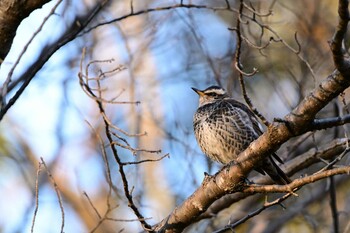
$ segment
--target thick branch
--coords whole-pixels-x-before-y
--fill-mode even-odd
[[[347,115],[343,116],[329,118],[321,119],[315,119],[312,123],[312,127],[316,130],[326,129],[329,128],[342,125],[349,123],[350,123],[350,115]]]
[[[0,65],[7,55],[10,49],[18,27],[24,18],[25,18],[32,12],[36,9],[40,8],[46,3],[51,0],[30,0],[26,1],[14,0],[1,0],[0,3],[0,61]]]
[[[349,2],[346,0],[339,0],[338,13],[339,17],[339,21],[336,32],[335,33],[331,42],[330,43],[331,51],[332,49],[334,63],[337,69],[346,76],[350,75],[349,67],[350,68],[349,60],[345,59],[344,57],[344,53],[342,47],[342,43],[345,37],[345,35],[347,31],[347,27],[349,19],[349,15],[348,6]]]
[[[74,20],[69,28],[67,28],[66,32],[53,43],[44,47],[38,57],[40,58],[27,69],[18,79],[18,80],[23,82],[13,97],[9,101],[6,105],[2,106],[0,113],[0,122],[4,116],[12,105],[16,102],[19,97],[23,92],[31,81],[35,75],[43,66],[54,53],[60,48],[69,42],[76,38],[76,37],[91,21],[100,11],[106,4],[109,0],[100,0],[92,9],[82,16],[79,16]],[[9,84],[8,91],[10,91],[17,86],[18,82],[14,82]]]
[[[322,160],[331,160],[345,151],[347,147],[348,141],[345,137],[341,139],[337,139],[326,145],[322,146],[317,149],[313,148],[289,161],[282,166],[281,167],[285,172],[290,177],[297,172],[310,166]],[[219,200],[213,203],[208,210],[199,217],[197,221],[214,216],[224,209],[228,208],[231,205],[252,195],[248,193],[235,193],[231,195],[227,195]],[[269,177],[265,176],[259,176],[257,177],[253,177],[252,182],[258,184],[269,184],[271,181]]]
[[[350,66],[343,60],[338,64],[339,60],[335,60],[336,66],[342,68],[333,73],[307,96],[304,99],[297,107],[280,122],[275,122],[269,126],[266,132],[249,146],[245,151],[241,153],[235,164],[230,166],[226,166],[213,177],[207,177],[202,184],[183,204],[178,207],[165,219],[155,228],[160,232],[180,232],[199,217],[213,202],[226,194],[239,191],[240,185],[242,178],[247,176],[249,172],[267,156],[271,154],[290,138],[300,135],[312,129],[310,125],[316,114],[334,98],[344,91],[349,85],[349,81],[346,74],[350,73]],[[344,26],[344,19],[341,19],[335,37],[337,41],[342,41],[344,36],[341,32]],[[348,6],[347,1],[339,1],[339,9],[346,11]],[[337,51],[332,50],[335,56]]]

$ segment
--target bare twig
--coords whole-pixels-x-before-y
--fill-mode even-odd
[[[306,65],[312,76],[315,82],[316,76],[313,70],[313,69],[309,63],[304,57],[301,53],[301,45],[299,41],[297,36],[297,32],[295,32],[294,37],[294,39],[297,45],[296,49],[294,48],[281,37],[270,25],[266,24],[265,24],[259,20],[258,20],[256,16],[263,17],[271,16],[272,12],[270,9],[269,13],[263,14],[262,14],[258,12],[251,6],[250,7],[245,4],[245,8],[252,12],[254,16],[252,16],[240,14],[238,14],[244,16],[247,20],[252,22],[259,26],[261,28],[261,32],[259,40],[261,45],[255,45],[247,39],[245,38],[241,38],[244,40],[248,43],[251,47],[259,49],[259,51],[263,56],[267,56],[261,51],[269,46],[271,42],[280,43],[282,43],[286,48],[295,54],[296,54],[299,59]],[[265,31],[267,31],[271,32],[273,36],[270,37],[267,43],[262,43],[265,33],[266,35]],[[237,30],[237,27],[236,29],[233,30]]]
[[[37,214],[39,206],[39,177],[41,170],[42,163],[40,161],[39,163],[36,176],[35,189],[35,208],[32,221],[31,232],[32,233],[34,232],[34,227]]]
[[[343,174],[350,174],[350,166],[344,166],[346,167],[333,168],[333,169],[320,172],[314,174],[309,176],[298,179],[293,180],[293,182],[287,185],[263,185],[265,186],[250,185],[243,189],[242,192],[245,193],[282,193],[293,193],[295,188],[299,188],[303,186],[331,176]]]
[[[214,232],[215,233],[222,233],[227,231],[228,230],[235,230],[233,229],[250,219],[259,214],[263,211],[271,207],[276,205],[280,205],[281,203],[292,195],[291,193],[288,193],[283,196],[271,202],[265,202],[263,206],[245,216],[245,217],[233,223],[226,226],[221,229]]]
[[[107,156],[107,155],[103,141],[101,137],[96,131],[90,123],[86,121],[90,128],[93,132],[98,141],[99,141],[100,149],[101,150],[106,172],[106,177],[109,189],[108,191],[107,202],[107,208],[110,208],[110,198],[112,194],[112,188],[114,187],[113,185],[111,173],[109,162]]]
[[[155,153],[161,153],[161,150],[151,150],[138,148],[134,148],[128,145],[124,145],[118,142],[114,141],[113,140],[112,145],[116,145],[123,148],[128,150],[132,152],[134,154],[132,155],[137,155],[138,152],[142,152]]]
[[[101,100],[101,93],[100,89],[97,90],[98,94],[98,98],[96,95],[90,88],[89,84],[84,82],[84,76],[85,80],[89,80],[88,73],[83,74],[82,65],[83,59],[80,64],[81,69],[78,75],[79,81],[82,87],[95,101],[103,118],[104,126],[104,130],[113,155],[117,164],[119,169],[119,173],[121,177],[123,184],[124,195],[128,201],[128,205],[133,211],[144,230],[152,232],[152,226],[146,222],[146,218],[144,218],[134,201],[132,194],[132,189],[129,188],[129,184],[126,173],[124,168],[125,164],[122,162],[117,150],[116,144],[113,140],[113,135],[112,133],[113,125],[106,116],[105,111],[103,104]],[[82,59],[85,58],[85,50],[83,50]],[[100,87],[99,79],[96,79],[99,89]],[[102,218],[99,223],[97,227],[101,224],[104,218]]]
[[[307,195],[304,196],[303,199],[299,199],[297,203],[293,204],[293,208],[289,208],[288,211],[283,211],[279,216],[278,221],[273,221],[268,224],[263,232],[265,233],[269,233],[280,232],[281,227],[285,226],[287,222],[297,216],[300,216],[301,213],[304,213],[308,206],[309,206],[315,203],[319,203],[321,200],[326,198],[327,192],[325,192],[326,187],[324,186],[326,185],[317,185],[319,186],[314,186],[308,190]],[[346,183],[348,183],[348,177],[344,176],[342,177],[336,177],[335,181],[336,185],[340,185]],[[322,225],[321,228],[323,227]],[[345,230],[344,233],[346,232]]]
[[[100,214],[96,208],[93,204],[90,198],[86,192],[84,190],[83,194],[87,199],[90,205],[91,206],[98,217],[100,220],[102,218]]]
[[[343,152],[332,161],[329,163],[327,163],[327,165],[319,171],[316,173],[320,173],[324,171],[329,169],[330,168],[343,158],[350,150],[350,149],[348,146]]]
[[[65,216],[63,205],[62,198],[57,184],[53,176],[46,165],[46,164],[43,158],[41,156],[41,162],[45,168],[48,176],[51,181],[53,185],[58,199],[59,205],[61,212],[61,216],[62,220],[61,225],[61,233],[63,233],[64,232]]]
[[[123,165],[137,165],[142,163],[151,162],[156,162],[161,160],[167,157],[168,158],[170,157],[169,154],[166,154],[161,157],[157,159],[147,159],[134,162],[124,162]]]
[[[330,197],[329,202],[332,214],[333,226],[333,232],[335,233],[339,233],[339,221],[337,207],[336,190],[334,178],[333,176],[329,177],[330,185],[329,189]]]
[[[238,12],[237,10],[233,8],[223,7],[213,7],[206,5],[186,4],[178,3],[180,4],[175,4],[167,6],[161,7],[150,8],[142,10],[135,12],[134,10],[130,10],[130,13],[114,19],[97,24],[81,33],[81,35],[82,35],[102,26],[111,24],[125,19],[131,17],[148,13],[155,12],[163,11],[172,10],[179,8],[196,9],[200,9],[218,11],[225,11]]]
[[[239,80],[243,96],[250,109],[260,118],[263,123],[267,126],[270,124],[262,114],[253,106],[251,101],[246,91],[243,75],[247,76],[251,76],[253,75],[257,72],[256,68],[251,74],[247,74],[243,72],[242,71],[242,67],[240,59],[241,55],[241,47],[242,43],[241,32],[241,21],[239,17],[238,16],[236,23],[236,27],[237,41],[235,59],[235,66],[239,73]],[[239,14],[242,15],[243,13],[243,0],[240,1]]]

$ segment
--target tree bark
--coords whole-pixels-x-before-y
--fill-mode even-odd
[[[51,0],[29,0],[25,1],[17,0],[1,0],[0,3],[0,64],[1,64],[9,52],[18,27],[24,18],[28,17],[30,13],[36,9],[40,8],[45,4]]]

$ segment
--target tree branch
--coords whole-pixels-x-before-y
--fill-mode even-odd
[[[300,135],[313,129],[310,125],[318,112],[330,102],[334,98],[344,91],[350,84],[347,74],[350,73],[350,68],[344,60],[340,65],[335,59],[336,67],[341,67],[341,69],[335,71],[330,75],[317,87],[299,103],[299,105],[280,122],[275,122],[269,126],[267,131],[255,141],[244,151],[240,155],[235,163],[224,167],[213,177],[207,176],[200,187],[186,200],[179,206],[166,218],[156,226],[156,230],[160,232],[180,232],[199,217],[214,201],[227,194],[239,191],[241,191],[242,179],[247,176],[252,169],[284,143],[291,138]],[[347,11],[348,2],[339,0],[339,9]],[[336,41],[343,40],[344,34],[336,36]],[[343,28],[344,20],[340,20],[338,28]],[[350,172],[347,169],[343,172]],[[334,54],[337,50],[333,51]]]
[[[100,81],[104,78],[106,73],[109,73],[109,71],[105,72],[101,72],[97,78],[89,78],[89,65],[86,66],[85,73],[83,70],[83,60],[85,56],[85,50],[83,50],[82,58],[80,65],[80,71],[78,74],[79,82],[82,88],[96,103],[100,112],[102,118],[106,136],[114,158],[117,164],[120,176],[122,180],[124,194],[128,202],[128,205],[136,216],[141,225],[145,231],[152,232],[152,227],[148,224],[140,211],[136,205],[132,193],[132,189],[130,186],[127,175],[125,170],[125,166],[130,164],[122,162],[121,158],[118,152],[116,143],[114,143],[113,138],[113,125],[106,115],[102,95],[102,90],[100,85]],[[93,90],[90,88],[89,83],[90,80],[95,80],[98,87],[96,95]],[[115,72],[121,71],[121,69],[114,69]],[[98,62],[107,62],[105,61],[95,61]],[[92,62],[88,63],[92,65]]]
[[[304,213],[307,208],[307,207],[324,199],[327,194],[325,191],[326,188],[325,185],[317,185],[319,186],[314,186],[307,191],[308,195],[305,196],[296,203],[293,206],[293,208],[289,208],[289,211],[283,211],[279,217],[279,221],[274,221],[269,223],[264,230],[260,231],[263,233],[270,233],[279,232],[281,228],[282,227],[290,220],[299,215]],[[347,183],[349,178],[345,176],[334,177],[336,182],[335,182],[337,186],[342,184]]]
[[[337,203],[335,182],[333,176],[329,177],[330,185],[329,189],[330,197],[329,196],[330,200],[329,201],[332,214],[333,224],[333,232],[335,233],[339,233],[339,219],[337,207]]]
[[[281,205],[281,203],[292,195],[291,193],[288,193],[283,196],[271,202],[267,202],[261,207],[237,221],[233,223],[226,226],[219,230],[214,232],[215,233],[222,233],[228,231],[226,230],[230,230],[233,231],[236,227],[250,219],[255,216],[259,214],[266,209],[276,205]]]
[[[18,27],[24,18],[25,18],[32,12],[36,9],[41,8],[45,4],[51,0],[29,0],[25,1],[11,0],[2,0],[0,3],[0,45],[1,43],[0,50],[0,66],[7,55],[10,49]]]
[[[349,115],[335,117],[322,119],[315,119],[312,123],[312,127],[315,129],[313,130],[318,130],[325,129],[350,123],[350,114],[347,114]]]
[[[348,8],[349,2],[346,0],[339,0],[338,11],[339,18],[339,22],[337,28],[337,29],[330,43],[330,47],[333,55],[333,60],[336,67],[343,75],[348,77],[350,74],[350,67],[349,60],[345,59],[344,57],[344,53],[342,47],[342,43],[345,37],[345,35],[347,31],[347,27],[349,19],[349,13]]]
[[[89,32],[97,28],[98,27],[111,24],[125,19],[130,17],[144,14],[154,12],[164,11],[171,10],[179,8],[194,9],[203,9],[217,11],[226,11],[226,10],[234,12],[239,12],[235,9],[230,8],[230,6],[224,7],[211,7],[207,5],[186,4],[181,3],[179,4],[172,4],[174,5],[160,7],[150,8],[138,11],[134,11],[133,7],[130,7],[130,13],[111,20],[106,21],[101,23],[99,23],[88,29],[82,32],[82,34],[88,33]]]
[[[297,172],[310,166],[316,163],[321,161],[321,159],[325,160],[329,160],[333,159],[337,156],[342,153],[347,149],[348,139],[343,138],[341,139],[336,139],[330,143],[321,147],[317,149],[313,148],[306,152],[298,156],[284,164],[281,168],[285,171],[288,176],[291,176]],[[198,221],[206,218],[210,218],[218,214],[222,210],[227,208],[233,204],[248,197],[252,195],[248,193],[236,193],[225,196],[219,200],[215,201],[206,212],[201,215],[197,220]],[[253,183],[262,185],[271,183],[270,178],[265,176],[257,176],[250,179]]]
[[[76,38],[76,37],[91,21],[101,10],[106,4],[107,4],[108,0],[100,0],[92,9],[82,16],[78,16],[72,23],[65,33],[53,43],[44,47],[40,54],[38,55],[39,59],[34,63],[14,82],[9,84],[8,92],[15,88],[19,82],[23,82],[12,98],[1,108],[0,113],[0,122],[4,116],[10,108],[17,100],[21,95],[31,81],[35,75],[43,66],[52,55],[60,48],[69,42]]]
[[[58,6],[61,4],[62,0],[60,0],[54,5],[49,14],[45,17],[43,21],[40,25],[38,29],[37,29],[29,40],[23,48],[20,54],[17,58],[15,62],[12,67],[8,73],[7,77],[1,89],[1,93],[0,97],[2,101],[1,102],[0,108],[1,110],[2,106],[6,104],[6,96],[8,93],[8,87],[11,82],[12,76],[15,69],[21,60],[23,56],[34,39],[39,34],[50,17],[55,14],[55,12]]]
[[[302,178],[294,180],[293,182],[287,185],[263,185],[265,186],[252,185],[248,187],[243,189],[241,192],[246,193],[286,193],[293,192],[294,189],[299,188],[307,184],[313,183],[322,179],[336,175],[343,174],[350,174],[350,166],[344,166],[346,167],[333,168],[335,169],[328,170],[318,173]]]

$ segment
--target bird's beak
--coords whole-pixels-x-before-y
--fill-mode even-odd
[[[203,96],[204,94],[204,92],[200,90],[193,87],[192,86],[192,90],[196,92],[199,96]]]

